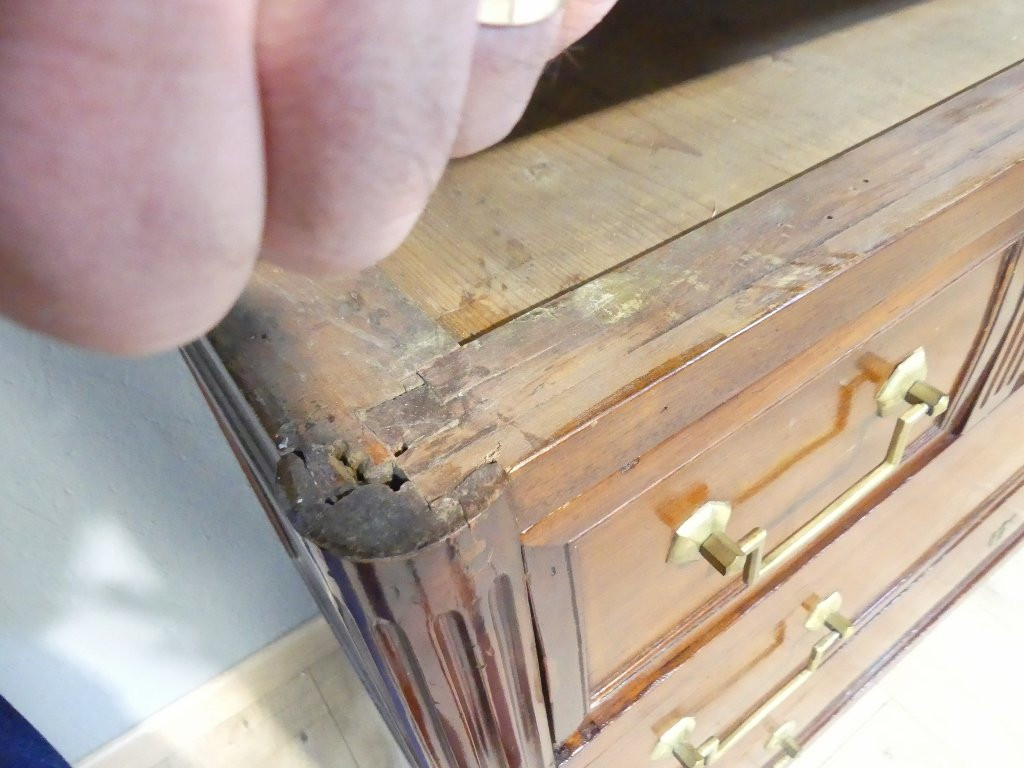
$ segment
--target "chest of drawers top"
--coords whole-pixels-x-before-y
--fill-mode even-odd
[[[499,494],[507,498],[521,532],[550,519],[608,476],[637,494],[654,478],[630,471],[639,458],[939,265],[1024,207],[1024,179],[1016,164],[1024,154],[1024,68],[1024,6],[1014,0],[899,2],[704,2],[624,0],[596,33],[553,63],[519,129],[501,146],[451,166],[420,225],[400,251],[367,273],[315,280],[263,265],[239,305],[210,336],[211,346],[280,452],[296,452],[341,521],[336,550],[357,558],[410,552],[457,529]],[[394,509],[390,524],[366,523],[383,500]]]

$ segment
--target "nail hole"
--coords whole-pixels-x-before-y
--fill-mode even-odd
[[[408,480],[408,478],[402,470],[396,468],[396,469],[391,479],[387,484],[390,489],[397,492]]]

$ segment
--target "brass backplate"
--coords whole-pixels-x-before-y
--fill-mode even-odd
[[[927,362],[924,348],[918,348],[908,357],[896,366],[890,376],[882,385],[876,395],[877,412],[879,416],[888,416],[906,404],[906,395],[914,384],[927,378]]]
[[[831,595],[819,601],[811,611],[805,622],[805,627],[813,632],[822,629],[825,625],[827,620],[833,615],[838,613],[842,606],[842,599],[840,593],[834,591]]]
[[[661,735],[657,744],[651,754],[651,760],[655,761],[663,759],[673,755],[673,751],[680,745],[690,743],[695,729],[695,719],[691,717],[686,717],[681,719]]]
[[[701,559],[700,549],[703,543],[714,533],[721,533],[726,530],[732,510],[731,503],[719,501],[708,501],[700,507],[676,529],[675,536],[667,559],[668,563],[680,565]]]

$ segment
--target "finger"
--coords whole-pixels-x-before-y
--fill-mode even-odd
[[[481,26],[477,37],[471,73],[458,134],[452,154],[458,158],[479,151],[501,140],[510,132],[524,112],[543,69],[554,50],[561,28],[562,15],[560,11],[542,22],[522,26]]]
[[[615,4],[616,0],[567,0],[557,46],[559,52],[575,43],[597,25],[607,14]]]
[[[443,171],[452,146],[465,90],[475,31],[475,0],[264,0],[259,22],[258,51],[268,150],[269,188],[265,256],[283,265],[314,272],[369,265],[393,251],[407,235]]]
[[[173,3],[141,3],[129,0],[84,3],[79,0],[0,0],[0,270],[0,309],[28,327],[111,353],[138,353],[167,348],[193,338],[217,321],[241,291],[257,252],[262,222],[262,144],[252,49],[255,0],[183,0]]]

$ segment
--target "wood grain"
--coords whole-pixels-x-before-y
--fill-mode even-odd
[[[800,664],[810,644],[800,626],[810,595],[840,588],[865,625],[918,577],[948,562],[972,567],[982,555],[973,536],[989,532],[992,490],[1024,464],[1016,437],[995,421],[1022,417],[1020,277],[1012,244],[1024,233],[1023,7],[1011,0],[796,2],[633,0],[603,32],[604,64],[564,72],[508,145],[456,166],[406,252],[362,275],[315,281],[263,266],[242,301],[210,338],[225,365],[207,386],[228,427],[268,509],[407,757],[421,765],[551,765],[556,741],[572,767],[598,758],[607,766],[644,764],[657,729],[671,716],[698,712],[704,732],[722,730]],[[735,526],[770,525],[774,542],[878,459],[889,430],[867,413],[878,372],[923,342],[930,349],[938,385],[964,385],[945,428],[927,433],[898,476],[758,590],[688,575],[666,579],[662,563],[672,526],[712,493],[738,502]],[[961,561],[947,555],[955,542],[970,540]],[[686,47],[689,23],[707,47]]]
[[[511,472],[511,494],[524,529],[677,432],[881,300],[884,292],[914,280],[908,258],[924,273],[1024,208],[1024,172],[1014,167],[1024,153],[1024,118],[1018,104],[1024,70],[1012,69],[777,189],[461,347],[381,272],[317,282],[265,269],[211,340],[268,432],[286,447],[313,437],[317,446],[342,441],[382,463],[394,458],[428,504],[444,497],[489,460]],[[862,22],[828,37],[828,50],[858,43],[872,50]],[[903,9],[959,7],[948,0],[934,0]],[[708,91],[727,100],[733,89],[720,84]],[[916,25],[892,25],[916,35]]]
[[[820,372],[832,366],[850,349],[863,343],[864,339],[891,323],[904,312],[933,296],[963,272],[960,265],[999,251],[1017,232],[1024,230],[1023,212],[974,243],[950,260],[949,269],[926,272],[905,289],[893,292],[854,322],[823,338],[802,354],[791,359],[730,400],[629,463],[546,516],[524,534],[523,541],[528,547],[564,543],[576,539],[646,491],[674,473],[705,451],[792,394]],[[977,338],[974,365],[985,368],[990,350],[982,347],[994,317],[1004,311],[1005,294],[1000,293],[990,298],[986,312],[986,336]],[[968,414],[972,403],[962,402],[958,392],[946,421],[955,432]],[[971,390],[977,385],[977,378],[970,378],[957,388]]]
[[[429,422],[451,425],[426,435],[411,424],[404,438],[410,447],[399,463],[428,499],[440,493],[488,457],[511,471],[511,486],[522,528],[529,527],[600,479],[616,471],[884,299],[935,269],[1024,210],[1024,119],[1018,104],[1024,69],[1014,69],[760,199],[439,359],[420,372],[439,410]],[[401,422],[400,396],[374,412],[374,424]],[[864,168],[871,168],[877,189],[863,193]],[[962,140],[977,148],[967,155],[957,149]]]
[[[455,340],[425,317],[382,273],[372,271],[317,281],[264,263],[259,267],[239,303],[208,338],[282,452],[307,439],[322,443],[344,438],[352,441],[378,463],[392,458],[393,451],[365,429],[358,418],[359,410],[417,387],[421,382],[415,372],[435,357],[456,347]]]
[[[874,396],[888,370],[919,345],[929,354],[929,380],[944,391],[953,392],[971,353],[989,297],[995,285],[1000,260],[994,256],[915,311],[909,312],[891,327],[851,348],[849,354],[792,394],[715,445],[708,445],[697,458],[628,504],[571,544],[578,550],[577,582],[592,686],[598,691],[614,680],[624,667],[647,651],[709,603],[728,581],[702,561],[685,567],[670,566],[664,559],[674,530],[705,500],[727,500],[735,506],[729,529],[737,537],[758,526],[767,529],[769,551],[881,461],[891,437],[894,419],[876,416]]]
[[[921,3],[778,0],[768,4],[754,0],[626,0],[590,39],[555,64],[517,138],[487,153],[452,165],[409,243],[382,265],[389,278],[459,340],[474,336],[785,181],[1023,58],[1024,7],[1013,0],[932,0]]]
[[[1021,257],[1021,241],[1017,241],[1006,248],[1003,254],[999,277],[988,306],[976,344],[976,351],[957,393],[951,400],[951,415],[946,421],[952,431],[960,432],[972,422],[981,418],[985,410],[981,402],[982,391],[988,387],[988,377],[995,363],[995,357],[1005,345],[1007,331],[1017,309],[1017,297],[1024,292],[1023,276],[1017,268]]]
[[[975,421],[990,413],[1007,397],[1024,384],[1024,268],[1021,264],[1022,247],[1019,242],[1006,256],[1004,283],[1004,298],[1001,304],[1002,311],[992,320],[992,327],[986,342],[985,358],[987,365],[979,374],[978,389],[970,420]]]
[[[649,753],[661,729],[674,717],[697,715],[702,737],[724,731],[798,669],[815,638],[801,627],[809,597],[839,590],[844,596],[844,613],[854,618],[859,631],[880,622],[888,626],[877,634],[865,632],[829,659],[814,685],[826,685],[827,701],[865,670],[964,578],[964,574],[1015,538],[1013,531],[1024,524],[1019,514],[1007,530],[1006,516],[993,514],[1024,482],[1024,449],[1015,435],[988,419],[960,438],[957,443],[837,538],[835,542],[784,582],[741,612],[722,618],[728,627],[711,642],[683,652],[670,672],[660,677],[637,702],[604,728],[592,746],[578,750],[567,766],[608,766],[635,765]],[[1006,419],[1024,419],[1024,399],[1018,394],[1004,405]],[[829,680],[846,659],[853,659],[852,675]],[[863,653],[857,656],[857,642],[872,636]],[[909,509],[930,510],[928,515],[901,514]],[[752,750],[762,747],[753,737],[744,742]],[[918,582],[924,587],[918,592],[908,589]],[[780,644],[775,639],[780,632],[786,640]]]
[[[666,544],[680,519],[709,497],[738,499],[734,534],[771,520],[771,540],[775,542],[830,501],[878,461],[891,434],[891,422],[876,418],[871,400],[885,361],[863,351],[899,356],[919,344],[936,351],[935,375],[947,378],[955,394],[967,348],[981,354],[975,330],[980,317],[996,314],[1001,296],[992,297],[996,305],[986,308],[987,296],[1003,269],[999,249],[990,242],[979,245],[977,255],[994,254],[942,291],[942,283],[923,279],[916,284],[918,310],[913,295],[895,291],[873,310],[652,451],[623,472],[615,473],[529,530],[522,540],[528,567],[545,585],[532,596],[548,677],[556,734],[562,739],[577,728],[581,714],[574,702],[599,700],[636,675],[655,669],[712,616],[742,594],[709,568],[680,571],[663,563]],[[604,658],[605,670],[582,683],[571,671],[596,667]],[[609,656],[629,664],[610,677]],[[955,406],[942,428],[949,429],[961,421]],[[939,349],[950,349],[951,355],[940,361]],[[837,350],[851,351],[836,360]]]

